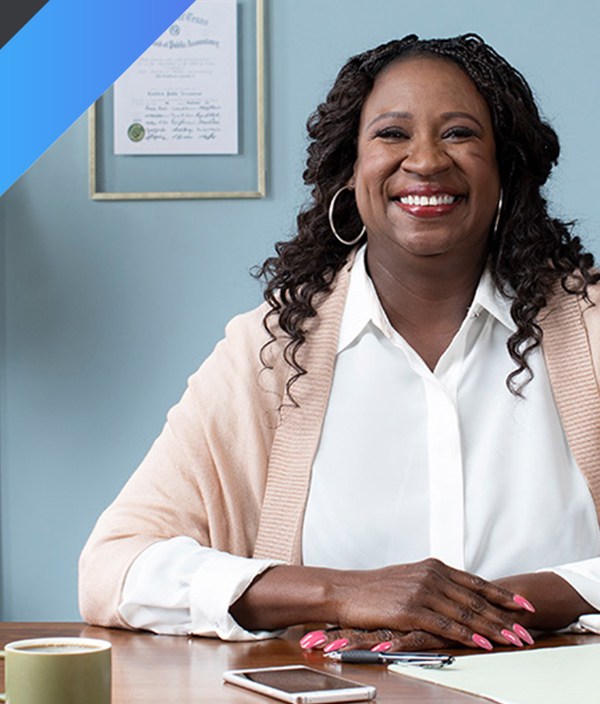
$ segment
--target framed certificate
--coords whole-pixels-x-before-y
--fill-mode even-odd
[[[91,199],[101,201],[130,200],[238,198],[260,198],[266,195],[264,25],[264,0],[197,0],[89,110],[89,186]]]

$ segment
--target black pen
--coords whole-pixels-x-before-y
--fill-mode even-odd
[[[424,667],[439,668],[450,665],[454,662],[454,657],[448,654],[419,652],[376,652],[368,650],[349,650],[345,651],[335,651],[325,654],[328,658],[345,663],[376,664],[408,664]]]

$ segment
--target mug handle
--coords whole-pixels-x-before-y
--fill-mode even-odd
[[[0,702],[6,702],[6,694],[4,693],[0,693]],[[5,651],[3,650],[1,651],[0,652],[0,659],[5,659]]]
[[[5,702],[6,700],[6,695],[4,692],[0,692],[0,702]],[[4,660],[4,650],[0,650],[0,660]]]

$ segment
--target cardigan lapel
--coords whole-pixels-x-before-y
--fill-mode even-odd
[[[566,293],[559,287],[539,323],[543,331],[542,345],[553,391],[567,439],[578,466],[586,478],[600,521],[600,420],[599,383],[595,372],[592,353],[600,347],[600,339],[592,339],[584,317],[599,317],[600,307],[592,307],[578,296]]]
[[[276,430],[269,462],[267,480],[254,556],[260,558],[268,557],[299,564],[302,558],[301,540],[304,512],[307,499],[313,462],[320,438],[322,426],[330,394],[341,322],[350,278],[349,274],[353,260],[352,256],[339,273],[332,291],[319,306],[318,315],[310,321],[306,342],[300,350],[301,364],[308,371],[291,388],[299,407],[292,407],[284,396],[279,426]]]

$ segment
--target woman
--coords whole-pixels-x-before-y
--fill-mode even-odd
[[[310,146],[305,180],[312,188],[312,203],[298,216],[298,234],[261,268],[267,282],[264,306],[231,322],[225,339],[198,371],[142,465],[100,519],[81,557],[81,613],[92,623],[233,638],[260,638],[293,624],[321,621],[342,629],[307,633],[303,647],[428,648],[451,642],[484,648],[534,642],[527,629],[556,629],[600,608],[600,414],[597,410],[600,316],[590,300],[598,295],[593,260],[563,222],[550,218],[540,191],[560,153],[556,134],[541,118],[523,77],[474,34],[445,40],[419,40],[414,34],[351,58],[309,123]]]

